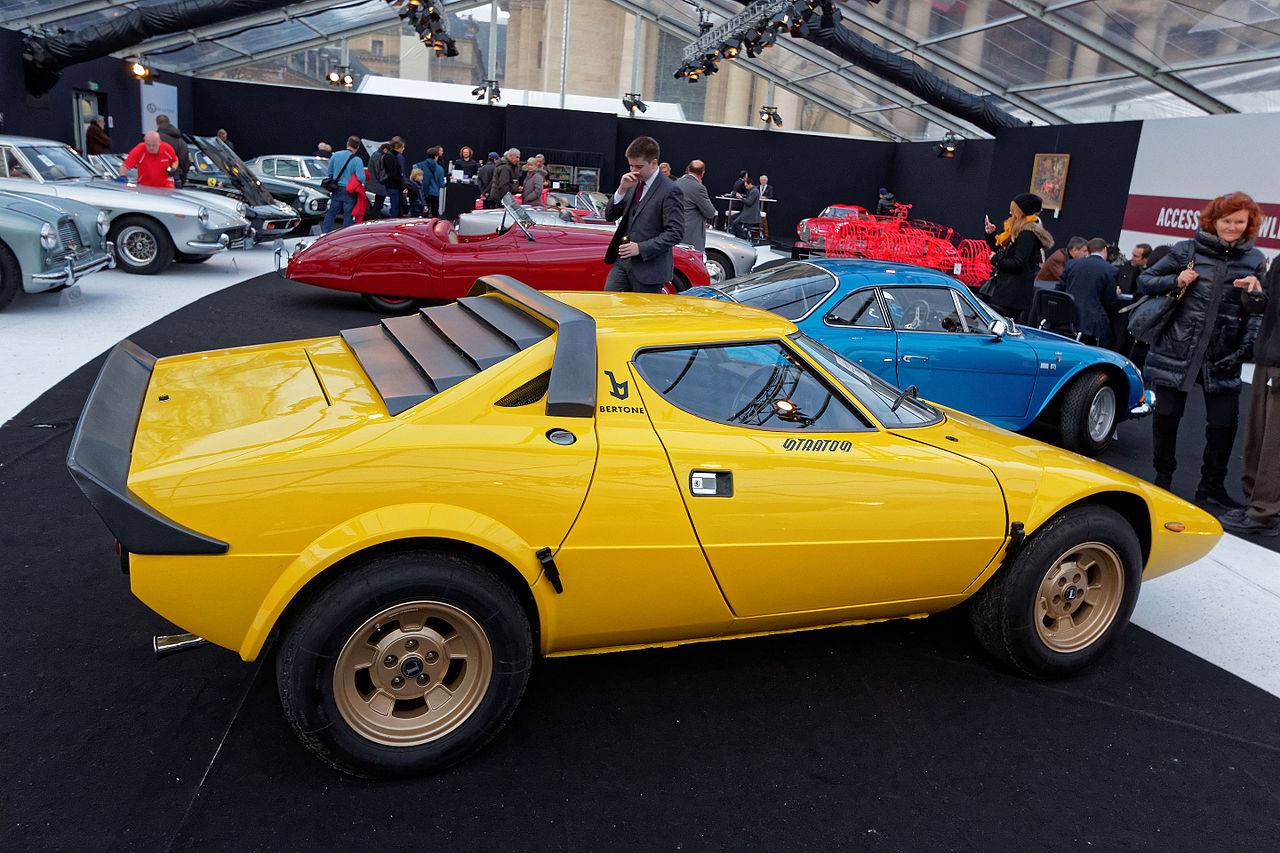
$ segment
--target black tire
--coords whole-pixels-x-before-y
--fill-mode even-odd
[[[688,290],[691,286],[689,279],[683,273],[674,269],[671,282],[672,287],[677,294]]]
[[[113,222],[107,239],[115,243],[118,266],[125,272],[147,275],[157,274],[166,268],[174,258],[175,248],[166,230],[156,221],[143,216],[130,215],[119,218]]]
[[[366,304],[373,310],[383,314],[401,315],[415,313],[425,304],[424,300],[408,297],[362,293],[361,295]]]
[[[706,252],[708,260],[713,262],[719,265],[723,271],[723,276],[721,281],[727,281],[735,277],[735,269],[727,256],[720,252],[713,250],[709,250]],[[712,283],[716,283],[714,279]]]
[[[15,256],[8,246],[0,241],[0,311],[8,306],[23,289],[22,277],[20,266]]]
[[[1082,506],[1064,511],[1034,533],[1011,565],[1002,566],[968,603],[971,624],[980,643],[992,656],[1013,669],[1032,677],[1058,677],[1075,673],[1096,661],[1124,629],[1137,601],[1142,578],[1142,557],[1137,537],[1131,526],[1116,511],[1100,506]]]
[[[296,734],[312,752],[339,771],[366,777],[400,777],[435,771],[460,762],[487,744],[509,720],[522,697],[532,665],[533,647],[529,622],[513,591],[484,567],[456,554],[418,552],[380,557],[327,586],[287,630],[276,660],[277,683],[283,711]],[[434,708],[424,700],[429,696],[441,703]]]
[[[1095,370],[1086,372],[1075,378],[1063,392],[1059,415],[1058,431],[1061,445],[1067,449],[1089,456],[1097,455],[1111,443],[1120,414],[1120,399],[1116,389],[1104,372]]]
[[[211,259],[214,255],[210,254],[196,254],[176,253],[174,259],[176,263],[191,264],[196,264],[203,263]]]

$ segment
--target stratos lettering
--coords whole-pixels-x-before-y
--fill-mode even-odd
[[[803,439],[786,439],[783,443],[783,449],[789,451],[848,452],[852,449],[852,444],[848,441]]]

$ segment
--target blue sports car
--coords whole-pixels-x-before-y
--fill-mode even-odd
[[[789,262],[720,284],[690,288],[686,294],[747,304],[777,313],[795,322],[802,331],[901,389],[914,385],[923,398],[975,415],[1010,430],[1022,431],[1038,421],[1056,429],[1062,446],[1087,455],[1097,454],[1111,442],[1118,420],[1148,414],[1151,402],[1136,366],[1122,355],[1050,332],[1018,326],[986,305],[963,284],[945,274],[918,267],[865,259],[815,259]]]

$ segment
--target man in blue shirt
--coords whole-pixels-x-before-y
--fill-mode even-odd
[[[337,182],[337,188],[332,192],[322,227],[322,233],[327,233],[335,229],[335,217],[341,212],[344,225],[353,224],[352,213],[355,203],[355,196],[345,189],[352,175],[358,175],[362,186],[364,177],[364,164],[356,153],[361,145],[359,136],[351,135],[347,141],[347,150],[334,155],[329,161],[328,176]]]

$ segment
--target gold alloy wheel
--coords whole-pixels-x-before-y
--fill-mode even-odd
[[[1069,653],[1080,651],[1099,639],[1113,623],[1124,596],[1125,582],[1122,560],[1111,546],[1097,542],[1088,542],[1074,547],[1055,560],[1040,584],[1035,604],[1036,629],[1040,638],[1052,652]]]
[[[404,747],[426,743],[453,732],[470,717],[487,693],[493,675],[493,654],[485,631],[468,613],[448,603],[422,600],[397,604],[378,612],[351,634],[339,653],[333,678],[334,697],[341,716],[356,731],[373,742],[389,746]]]

